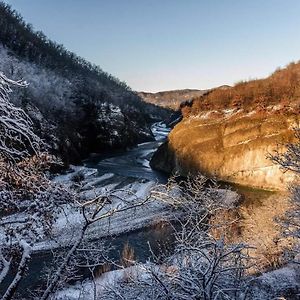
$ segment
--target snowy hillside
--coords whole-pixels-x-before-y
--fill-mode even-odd
[[[4,4],[0,2],[0,71],[10,78],[16,80],[24,79],[29,84],[27,88],[19,89],[13,93],[12,101],[27,112],[33,120],[38,134],[47,141],[53,153],[61,155],[65,162],[77,162],[91,152],[98,152],[111,149],[122,148],[153,139],[150,129],[150,123],[155,119],[160,119],[169,117],[169,111],[144,102],[124,83],[73,53],[69,52],[62,46],[48,39],[40,32],[35,32],[31,27],[27,25],[17,13]]]

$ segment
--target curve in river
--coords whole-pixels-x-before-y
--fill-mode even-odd
[[[121,152],[115,153],[110,156],[109,154],[103,155],[97,155],[83,162],[85,166],[91,168],[97,168],[99,177],[107,173],[112,173],[118,176],[121,176],[125,178],[135,178],[163,182],[167,181],[167,177],[161,173],[150,168],[149,163],[151,157],[158,147],[166,138],[170,130],[163,122],[154,123],[151,128],[155,141],[143,143],[125,152]]]

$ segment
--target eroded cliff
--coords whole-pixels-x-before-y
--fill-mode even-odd
[[[292,173],[284,172],[267,157],[276,150],[283,151],[285,144],[294,140],[293,127],[299,126],[299,116],[293,113],[283,115],[279,113],[279,109],[271,108],[266,112],[262,113],[254,112],[246,113],[240,109],[223,111],[223,114],[211,112],[207,112],[185,118],[170,132],[168,144],[161,147],[153,158],[152,167],[168,172],[177,171],[182,174],[199,171],[211,177],[215,177],[221,180],[256,187],[277,190],[284,190],[293,177]]]

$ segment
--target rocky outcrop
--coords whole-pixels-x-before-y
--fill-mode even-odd
[[[160,147],[151,162],[152,167],[167,172],[178,171],[183,175],[190,172],[201,172],[208,176],[212,176],[222,180],[256,187],[277,190],[284,190],[289,182],[294,178],[290,172],[284,172],[267,157],[276,149],[280,151],[284,151],[284,144],[293,140],[293,127],[299,125],[299,118],[296,114],[283,115],[273,110],[267,113],[261,114],[255,112],[247,113],[232,110],[224,112],[222,116],[215,116],[211,113],[206,112],[197,116],[185,118],[171,131],[168,143]]]
[[[153,155],[150,161],[150,165],[152,169],[158,170],[165,173],[170,174],[174,171],[175,171],[175,166],[174,161],[175,163],[175,157],[173,151],[170,151],[168,146],[169,146],[168,142],[163,142],[165,143],[161,144]]]

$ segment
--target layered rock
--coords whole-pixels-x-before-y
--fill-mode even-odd
[[[153,167],[167,172],[178,171],[182,174],[199,171],[211,177],[216,177],[221,180],[262,188],[278,190],[284,190],[293,178],[293,174],[289,172],[284,172],[267,157],[276,150],[283,151],[285,144],[293,140],[293,127],[299,126],[299,118],[296,114],[282,115],[276,109],[263,113],[245,113],[241,110],[224,111],[222,115],[211,112],[185,118],[170,132],[168,145],[163,145],[154,156],[152,162]]]

